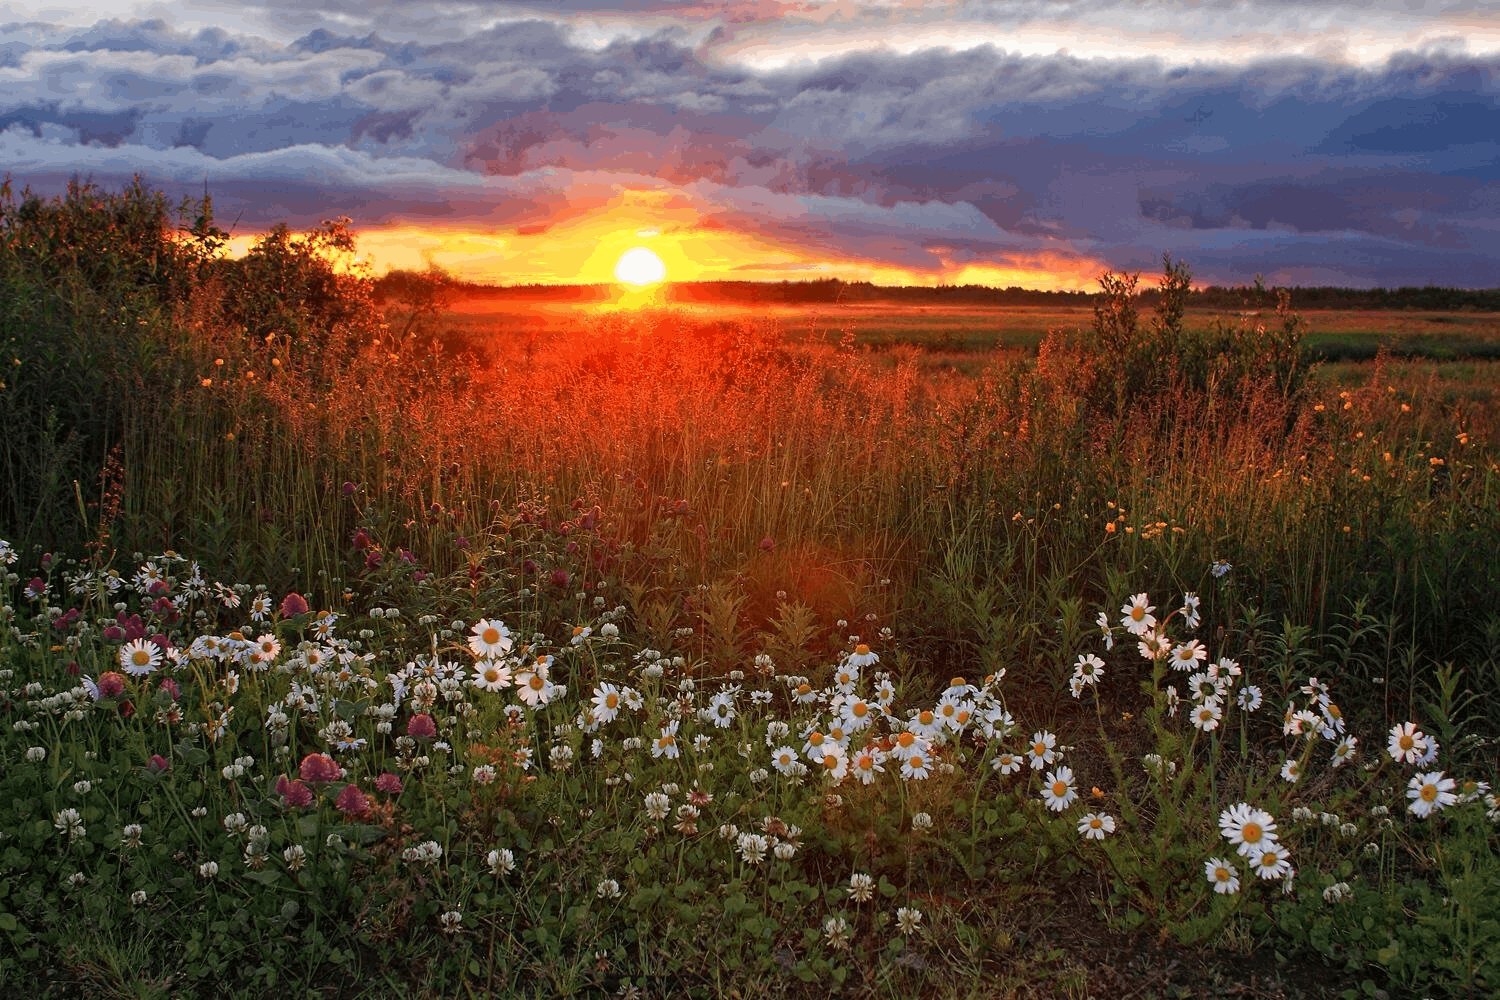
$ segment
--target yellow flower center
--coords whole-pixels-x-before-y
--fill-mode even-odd
[[[533,674],[528,683],[530,688],[534,690],[539,691],[543,689],[545,685],[545,681],[539,674]]]
[[[900,746],[904,748],[912,746],[915,741],[915,735],[910,732],[902,732],[897,739]]]
[[[934,716],[933,712],[929,710],[923,710],[918,717],[920,724],[924,725],[929,725],[933,722]]]
[[[910,766],[912,770],[922,770],[925,766],[925,760],[919,755],[914,755],[909,758]]]
[[[618,695],[614,693],[609,693],[606,697],[605,702],[606,706],[611,709],[617,708],[620,700]]]
[[[1130,615],[1133,620],[1138,622],[1143,620],[1145,612],[1141,606],[1131,608]]]
[[[487,683],[491,683],[492,684],[498,682],[499,676],[499,671],[495,668],[491,667],[484,672],[484,677]]]
[[[1042,741],[1038,741],[1033,744],[1033,754],[1039,757],[1044,756],[1047,750],[1046,744]]]
[[[1215,869],[1215,877],[1217,881],[1224,882],[1228,882],[1232,876],[1230,871],[1226,868],[1218,865]]]
[[[1423,785],[1420,792],[1421,798],[1425,801],[1430,803],[1435,801],[1438,794],[1438,790],[1435,784],[1429,783]]]
[[[1051,789],[1054,797],[1061,798],[1065,796],[1068,789],[1067,783],[1060,780],[1052,782]]]
[[[832,770],[837,768],[838,764],[838,755],[830,754],[824,757],[823,762],[824,769]]]
[[[135,665],[142,666],[148,665],[150,661],[150,655],[147,651],[138,649],[133,653],[132,658]]]
[[[851,714],[858,718],[864,717],[868,712],[868,707],[866,703],[862,702],[856,702],[851,709]]]
[[[1253,822],[1248,822],[1242,828],[1242,838],[1245,843],[1256,843],[1263,837],[1263,831],[1260,825]]]
[[[489,644],[493,644],[498,642],[500,638],[499,630],[492,627],[484,630],[481,636],[482,642]]]
[[[858,643],[855,649],[855,654],[863,657],[870,652],[869,646],[864,643]]]
[[[1404,734],[1399,738],[1398,745],[1402,750],[1411,750],[1414,746],[1414,740],[1412,736],[1408,734]]]

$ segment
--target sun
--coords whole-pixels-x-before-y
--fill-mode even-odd
[[[614,270],[615,277],[621,282],[639,287],[655,284],[662,281],[666,275],[666,269],[662,260],[652,250],[642,247],[636,247],[627,251],[619,258]]]

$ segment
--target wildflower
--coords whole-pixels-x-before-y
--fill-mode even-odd
[[[376,778],[375,787],[378,791],[388,794],[399,794],[402,790],[402,784],[398,776],[389,772],[384,772]]]
[[[217,862],[210,860],[199,865],[197,870],[200,877],[207,879],[212,879],[216,877],[219,871],[219,866]]]
[[[1258,710],[1263,700],[1262,690],[1257,685],[1248,685],[1239,691],[1237,698],[1237,702],[1240,708],[1247,712],[1254,712]]]
[[[1252,866],[1261,879],[1287,878],[1292,872],[1287,851],[1278,844],[1272,844],[1264,850],[1250,857]]]
[[[460,911],[456,910],[450,910],[439,915],[439,921],[441,930],[447,934],[456,934],[461,930],[462,915]]]
[[[727,728],[735,718],[734,697],[729,691],[722,691],[714,696],[703,713],[705,721],[710,721],[719,728]]]
[[[54,825],[59,832],[67,835],[70,840],[86,835],[86,829],[83,825],[81,815],[77,809],[69,807],[62,810],[54,816]]]
[[[302,780],[311,783],[324,783],[339,780],[343,775],[343,770],[331,757],[321,753],[310,753],[304,757],[299,766],[299,774]]]
[[[603,879],[598,882],[596,886],[596,897],[603,899],[618,899],[621,895],[621,888],[617,880],[613,879]]]
[[[1335,904],[1353,896],[1353,891],[1348,882],[1336,882],[1323,890],[1323,899],[1330,904]]]
[[[848,893],[850,899],[858,903],[868,902],[873,898],[874,881],[871,875],[864,873],[855,873],[850,876],[850,883]]]
[[[650,792],[643,798],[647,817],[655,822],[663,820],[668,816],[670,809],[670,798],[662,792]]]
[[[475,624],[471,630],[468,646],[476,657],[488,660],[504,656],[512,650],[512,637],[510,631],[502,622],[483,619]]]
[[[763,861],[769,848],[769,841],[765,836],[749,832],[739,833],[736,843],[738,851],[745,862],[752,865],[758,865]]]
[[[1394,761],[1399,763],[1418,764],[1429,750],[1429,738],[1411,722],[1395,725],[1391,730],[1387,750]]]
[[[548,678],[553,657],[544,656],[539,658],[530,667],[517,671],[514,677],[518,695],[528,707],[535,708],[548,703],[557,691]]]
[[[1216,893],[1229,895],[1237,892],[1240,887],[1240,882],[1238,868],[1231,861],[1220,858],[1210,858],[1204,865],[1205,875]]]
[[[1446,777],[1442,771],[1417,774],[1409,781],[1407,795],[1411,799],[1410,812],[1420,818],[1425,818],[1433,812],[1455,804],[1458,798],[1455,792],[1456,784],[1454,779]]]
[[[932,774],[932,761],[927,757],[918,753],[914,753],[903,759],[901,766],[901,777],[908,780],[924,780]]]
[[[1143,636],[1156,625],[1157,621],[1152,613],[1156,608],[1149,605],[1147,594],[1139,592],[1120,608],[1122,616],[1121,623],[1132,635]]]
[[[1181,644],[1172,649],[1171,658],[1173,668],[1179,671],[1190,672],[1196,669],[1198,664],[1207,659],[1207,649],[1195,639]]]
[[[277,779],[275,788],[276,792],[283,797],[289,808],[301,808],[310,805],[313,797],[310,789],[301,780],[291,779],[282,776]]]
[[[1167,655],[1173,649],[1170,639],[1163,633],[1148,630],[1142,634],[1141,639],[1137,646],[1139,654],[1142,658],[1153,661]]]
[[[853,652],[849,654],[845,661],[847,665],[857,668],[873,665],[879,661],[879,656],[871,650],[866,643],[858,643]]]
[[[824,921],[823,925],[824,935],[830,947],[837,949],[843,949],[848,947],[848,924],[844,918],[837,916],[829,916]]]
[[[144,904],[147,900],[147,893],[143,890],[135,890],[130,897],[130,902],[132,906],[139,906]]]
[[[280,613],[282,617],[289,618],[308,613],[310,609],[306,599],[296,592],[291,592],[284,597],[280,606]]]
[[[1061,765],[1054,771],[1047,774],[1041,797],[1049,810],[1060,812],[1067,808],[1079,797],[1073,785],[1074,775],[1070,768]]]
[[[407,723],[406,732],[408,736],[418,739],[430,739],[436,737],[437,733],[435,722],[431,715],[424,713],[413,714]]]
[[[133,676],[146,676],[158,668],[162,660],[161,652],[154,642],[143,639],[136,639],[121,647],[118,658],[123,670]]]
[[[775,857],[781,860],[788,861],[794,857],[797,851],[797,845],[789,841],[778,841],[773,848],[773,853]]]
[[[370,805],[369,798],[352,782],[345,785],[337,797],[335,804],[336,810],[351,816],[358,817],[369,811]]]
[[[1002,752],[993,759],[991,764],[992,768],[1004,775],[1014,773],[1020,769],[1022,762],[1019,756],[1006,752]]]
[[[676,742],[676,737],[680,723],[675,718],[662,727],[659,737],[652,744],[651,754],[653,758],[677,759],[681,754]]]
[[[1184,626],[1190,629],[1197,627],[1201,620],[1199,611],[1200,599],[1196,593],[1190,592],[1184,594],[1182,611]]]
[[[306,863],[306,850],[301,844],[291,844],[283,850],[283,857],[289,870],[297,873]]]
[[[1197,706],[1192,713],[1192,724],[1201,731],[1208,732],[1217,728],[1222,717],[1222,710],[1217,699],[1209,698]]]
[[[1296,759],[1288,759],[1283,765],[1280,771],[1280,775],[1284,781],[1294,784],[1301,778],[1301,767],[1300,762]]]
[[[1221,833],[1232,845],[1236,845],[1238,853],[1246,857],[1252,857],[1258,852],[1276,844],[1276,825],[1273,817],[1265,811],[1253,808],[1247,803],[1241,802],[1222,811],[1219,818]]]
[[[1102,813],[1090,813],[1083,816],[1079,821],[1078,828],[1079,833],[1087,839],[1103,840],[1106,835],[1115,832],[1116,826],[1116,821],[1111,815]]]
[[[505,847],[489,851],[486,858],[486,863],[493,875],[497,877],[502,876],[514,871],[516,864],[513,852]]]
[[[839,783],[847,776],[849,769],[849,764],[847,756],[843,748],[836,743],[829,743],[825,745],[821,759],[816,762],[821,768],[823,774],[835,784]]]
[[[222,822],[227,832],[233,836],[237,836],[243,834],[249,826],[248,818],[243,813],[234,813],[225,816]]]
[[[140,847],[143,829],[141,825],[132,823],[125,825],[122,831],[122,847],[132,849]]]
[[[1215,561],[1211,568],[1212,575],[1216,578],[1221,578],[1230,572],[1233,568],[1232,564],[1225,560],[1221,559]]]
[[[885,756],[883,752],[872,746],[866,746],[851,756],[850,761],[850,769],[859,779],[864,784],[871,784],[878,773],[884,773],[883,763]]]
[[[593,717],[601,724],[608,724],[616,718],[622,702],[622,692],[612,683],[602,683],[595,688],[592,700]]]
[[[797,767],[800,763],[797,753],[792,747],[783,745],[777,748],[772,754],[773,767],[779,772],[785,775],[792,775],[797,773]]]
[[[910,936],[916,933],[923,919],[923,914],[919,909],[912,907],[899,907],[896,914],[896,922],[899,932],[905,936]]]
[[[1033,734],[1031,745],[1028,751],[1031,767],[1035,770],[1040,770],[1048,764],[1055,762],[1059,755],[1055,752],[1056,736],[1046,731],[1039,731]]]
[[[511,685],[511,672],[508,666],[494,660],[481,660],[475,666],[475,674],[471,680],[472,686],[478,689],[493,692],[503,691]]]
[[[121,674],[113,671],[108,671],[101,674],[97,683],[98,695],[99,699],[116,699],[124,692],[125,680]]]
[[[1074,668],[1074,677],[1083,683],[1091,685],[1096,684],[1103,676],[1105,665],[1104,661],[1095,654],[1080,654]]]

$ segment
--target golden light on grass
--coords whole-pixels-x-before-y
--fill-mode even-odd
[[[666,268],[661,258],[649,249],[644,247],[634,247],[621,255],[614,268],[614,274],[617,280],[623,283],[640,288],[656,284],[664,280],[666,276]]]

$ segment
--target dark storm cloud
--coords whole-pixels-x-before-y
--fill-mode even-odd
[[[1500,57],[1431,45],[1360,64],[1306,55],[1174,60],[1173,50],[1194,40],[1172,28],[1173,14],[1213,27],[1226,5],[955,5],[914,13],[868,5],[823,25],[831,9],[816,4],[467,6],[463,17],[418,4],[221,7],[223,28],[167,17],[66,26],[33,21],[0,26],[0,169],[45,189],[76,172],[110,184],[137,173],[176,192],[209,181],[218,199],[258,224],[283,219],[298,225],[341,212],[364,224],[398,219],[540,226],[605,205],[608,190],[636,186],[670,191],[712,225],[764,234],[816,253],[937,273],[957,262],[1010,264],[1040,252],[1119,266],[1152,267],[1163,251],[1188,259],[1201,279],[1236,283],[1259,271],[1295,281],[1500,285],[1500,230],[1492,223],[1500,196]],[[925,27],[1074,20],[1088,29],[1129,14],[1163,44],[1126,55],[1031,54],[996,43],[944,49],[798,49],[871,18]],[[1340,5],[1256,4],[1266,28],[1342,18]],[[789,48],[775,59],[741,58],[734,46],[759,29]],[[1368,5],[1373,23],[1396,31],[1411,8]],[[1458,9],[1426,11],[1432,24],[1469,16]]]

